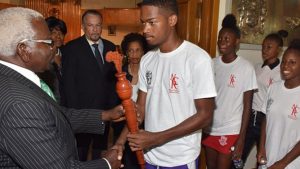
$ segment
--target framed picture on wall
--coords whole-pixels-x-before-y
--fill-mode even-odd
[[[242,35],[241,42],[249,44],[261,44],[265,36],[271,33],[275,33],[281,30],[288,31],[288,37],[283,40],[286,46],[292,39],[296,38],[300,38],[300,12],[296,12],[300,10],[300,0],[276,0],[276,2],[273,0],[232,0],[232,13],[236,16],[238,24],[241,30]]]
[[[108,36],[116,36],[116,26],[115,25],[112,25],[108,26]]]

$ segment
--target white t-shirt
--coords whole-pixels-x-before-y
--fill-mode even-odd
[[[136,102],[138,94],[138,86],[136,85],[132,85],[132,94],[131,99],[135,102]]]
[[[261,63],[260,65],[256,65],[255,69],[257,81],[258,89],[254,94],[253,97],[252,109],[256,110],[257,111],[261,111],[262,107],[262,105],[265,99],[267,94],[267,90],[272,83],[276,82],[281,80],[280,69],[280,64],[275,67],[272,69],[268,66],[261,67]]]
[[[253,66],[246,60],[238,56],[233,62],[229,63],[224,63],[221,58],[222,56],[214,58],[215,82],[218,96],[216,98],[216,108],[214,114],[212,125],[204,131],[212,135],[228,135],[239,134],[240,130],[243,111],[243,100],[244,92],[255,89],[257,88],[255,72]]]
[[[159,49],[148,52],[141,60],[139,75],[139,89],[147,93],[145,119],[145,131],[155,132],[164,131],[177,125],[196,113],[196,110],[194,102],[195,99],[216,97],[216,94],[212,70],[212,62],[210,56],[203,50],[197,46],[185,40],[176,50],[168,53],[161,53]],[[189,163],[195,160],[199,154],[200,150],[201,130],[184,137],[174,140],[152,149],[145,154],[145,158],[148,163],[155,165],[169,167],[181,165]]]
[[[273,83],[270,87],[267,94],[267,99],[263,105],[264,109],[263,112],[266,113],[266,141],[267,165],[269,167],[277,161],[282,159],[287,153],[291,151],[294,147],[300,140],[300,98],[300,86],[293,89],[287,89],[284,85],[284,81]],[[285,169],[300,169],[300,157],[298,157],[288,165]]]

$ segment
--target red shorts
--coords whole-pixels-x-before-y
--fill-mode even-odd
[[[202,138],[202,143],[203,145],[216,150],[217,151],[224,154],[230,154],[231,152],[231,147],[235,145],[237,138],[238,140],[239,135],[228,135],[220,136],[204,135],[203,140]]]

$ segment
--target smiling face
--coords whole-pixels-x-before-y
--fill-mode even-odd
[[[56,47],[60,47],[62,46],[64,42],[64,38],[65,36],[59,28],[54,28],[51,32],[51,38],[54,42],[54,44]]]
[[[289,84],[293,86],[297,86],[300,85],[300,52],[297,50],[293,49],[289,49],[287,50],[286,50],[283,56],[282,61],[280,66],[282,78]]]
[[[227,28],[222,28],[219,33],[218,37],[218,41],[217,41],[219,52],[224,56],[235,55],[236,49],[238,45],[239,41],[239,40],[235,34],[234,32]]]

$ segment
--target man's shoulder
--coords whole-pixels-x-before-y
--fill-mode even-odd
[[[82,36],[80,37],[79,37],[70,41],[66,43],[67,44],[63,46],[64,49],[68,49],[69,48],[81,46],[85,43],[87,43],[87,40]]]
[[[112,51],[114,51],[116,49],[116,45],[112,42],[106,39],[103,39],[101,38],[102,41],[104,46],[105,50]]]
[[[199,59],[210,60],[211,58],[210,56],[205,50],[191,42],[187,41],[184,41],[185,45],[186,43],[184,51],[189,53],[190,57],[196,57],[193,59]],[[202,57],[199,57],[200,56]]]
[[[65,55],[69,53],[75,53],[75,54],[83,50],[83,49],[87,49],[88,45],[88,43],[86,39],[84,39],[86,38],[82,36],[80,37],[79,37],[70,41],[65,45],[61,47],[61,51],[63,55]]]
[[[254,65],[248,60],[243,57],[239,56],[237,57],[239,57],[238,64],[245,69],[246,68],[255,70],[254,69]]]
[[[106,39],[101,38],[101,39],[105,45],[106,44],[107,44],[115,46],[116,45],[112,42]]]

